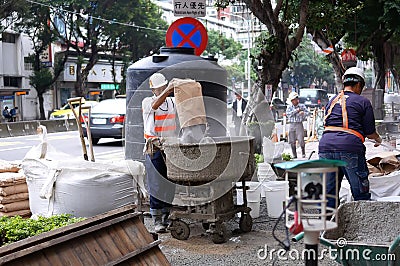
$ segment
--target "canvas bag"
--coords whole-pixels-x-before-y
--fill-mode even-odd
[[[181,79],[175,78],[170,81],[169,86],[174,86],[174,94],[176,102],[178,116],[181,128],[183,128],[198,125],[204,125],[207,123],[204,103],[203,101],[202,88],[199,82],[191,79]]]

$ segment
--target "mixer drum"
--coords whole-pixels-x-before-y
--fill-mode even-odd
[[[218,137],[212,138],[211,143],[206,142],[198,143],[171,143],[165,142],[164,149],[166,156],[166,162],[168,174],[168,179],[174,182],[187,183],[192,185],[196,184],[200,185],[217,179],[237,181],[244,179],[250,181],[255,170],[254,148],[253,147],[254,137],[242,136],[244,137]]]

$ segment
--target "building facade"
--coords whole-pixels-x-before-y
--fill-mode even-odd
[[[2,34],[2,38],[0,41],[0,54],[1,58],[0,63],[0,106],[2,111],[6,105],[10,109],[14,107],[18,107],[19,115],[18,113],[19,119],[34,119],[38,111],[37,95],[35,91],[30,88],[29,81],[29,77],[32,73],[32,64],[29,63],[28,56],[32,50],[32,44],[26,36],[10,31],[4,31]]]
[[[0,107],[2,111],[6,105],[10,110],[14,107],[18,107],[18,120],[25,120],[23,121],[35,120],[39,118],[39,109],[38,96],[36,91],[30,84],[30,77],[33,72],[33,66],[29,59],[29,55],[33,53],[33,46],[31,41],[28,36],[9,30],[2,32],[2,37],[0,41]],[[108,60],[100,59],[90,72],[85,85],[88,92],[86,98],[96,100],[100,98],[113,98],[116,90],[122,80],[123,72],[122,61],[117,61],[114,66],[115,78],[112,74],[113,68],[111,64]],[[50,90],[43,94],[45,115],[48,115],[52,111],[61,107],[66,103],[68,98],[75,97],[74,84],[76,81],[76,57],[71,56],[68,59],[63,72]],[[41,58],[43,64],[48,67],[52,67],[57,53],[61,52],[64,49],[57,43],[53,43]],[[5,119],[1,117],[1,123]]]

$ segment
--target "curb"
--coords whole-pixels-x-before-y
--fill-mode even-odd
[[[66,120],[44,120],[24,121],[18,122],[0,123],[0,138],[19,136],[34,135],[36,134],[36,130],[39,125],[43,125],[46,126],[48,134],[49,133],[63,132],[70,131],[75,131],[79,129],[76,123],[75,119],[70,119]]]
[[[9,130],[7,124],[2,123],[1,125],[0,123],[0,138],[10,137],[10,135]]]
[[[23,123],[12,122],[7,124],[8,128],[9,134],[11,137],[20,136],[24,136],[26,135],[25,130],[24,123]]]

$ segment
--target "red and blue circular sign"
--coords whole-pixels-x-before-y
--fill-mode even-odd
[[[173,22],[168,29],[166,35],[166,47],[190,47],[195,49],[195,54],[199,56],[206,48],[208,41],[208,36],[207,31],[204,26],[201,22],[193,18],[189,17],[184,17]]]

